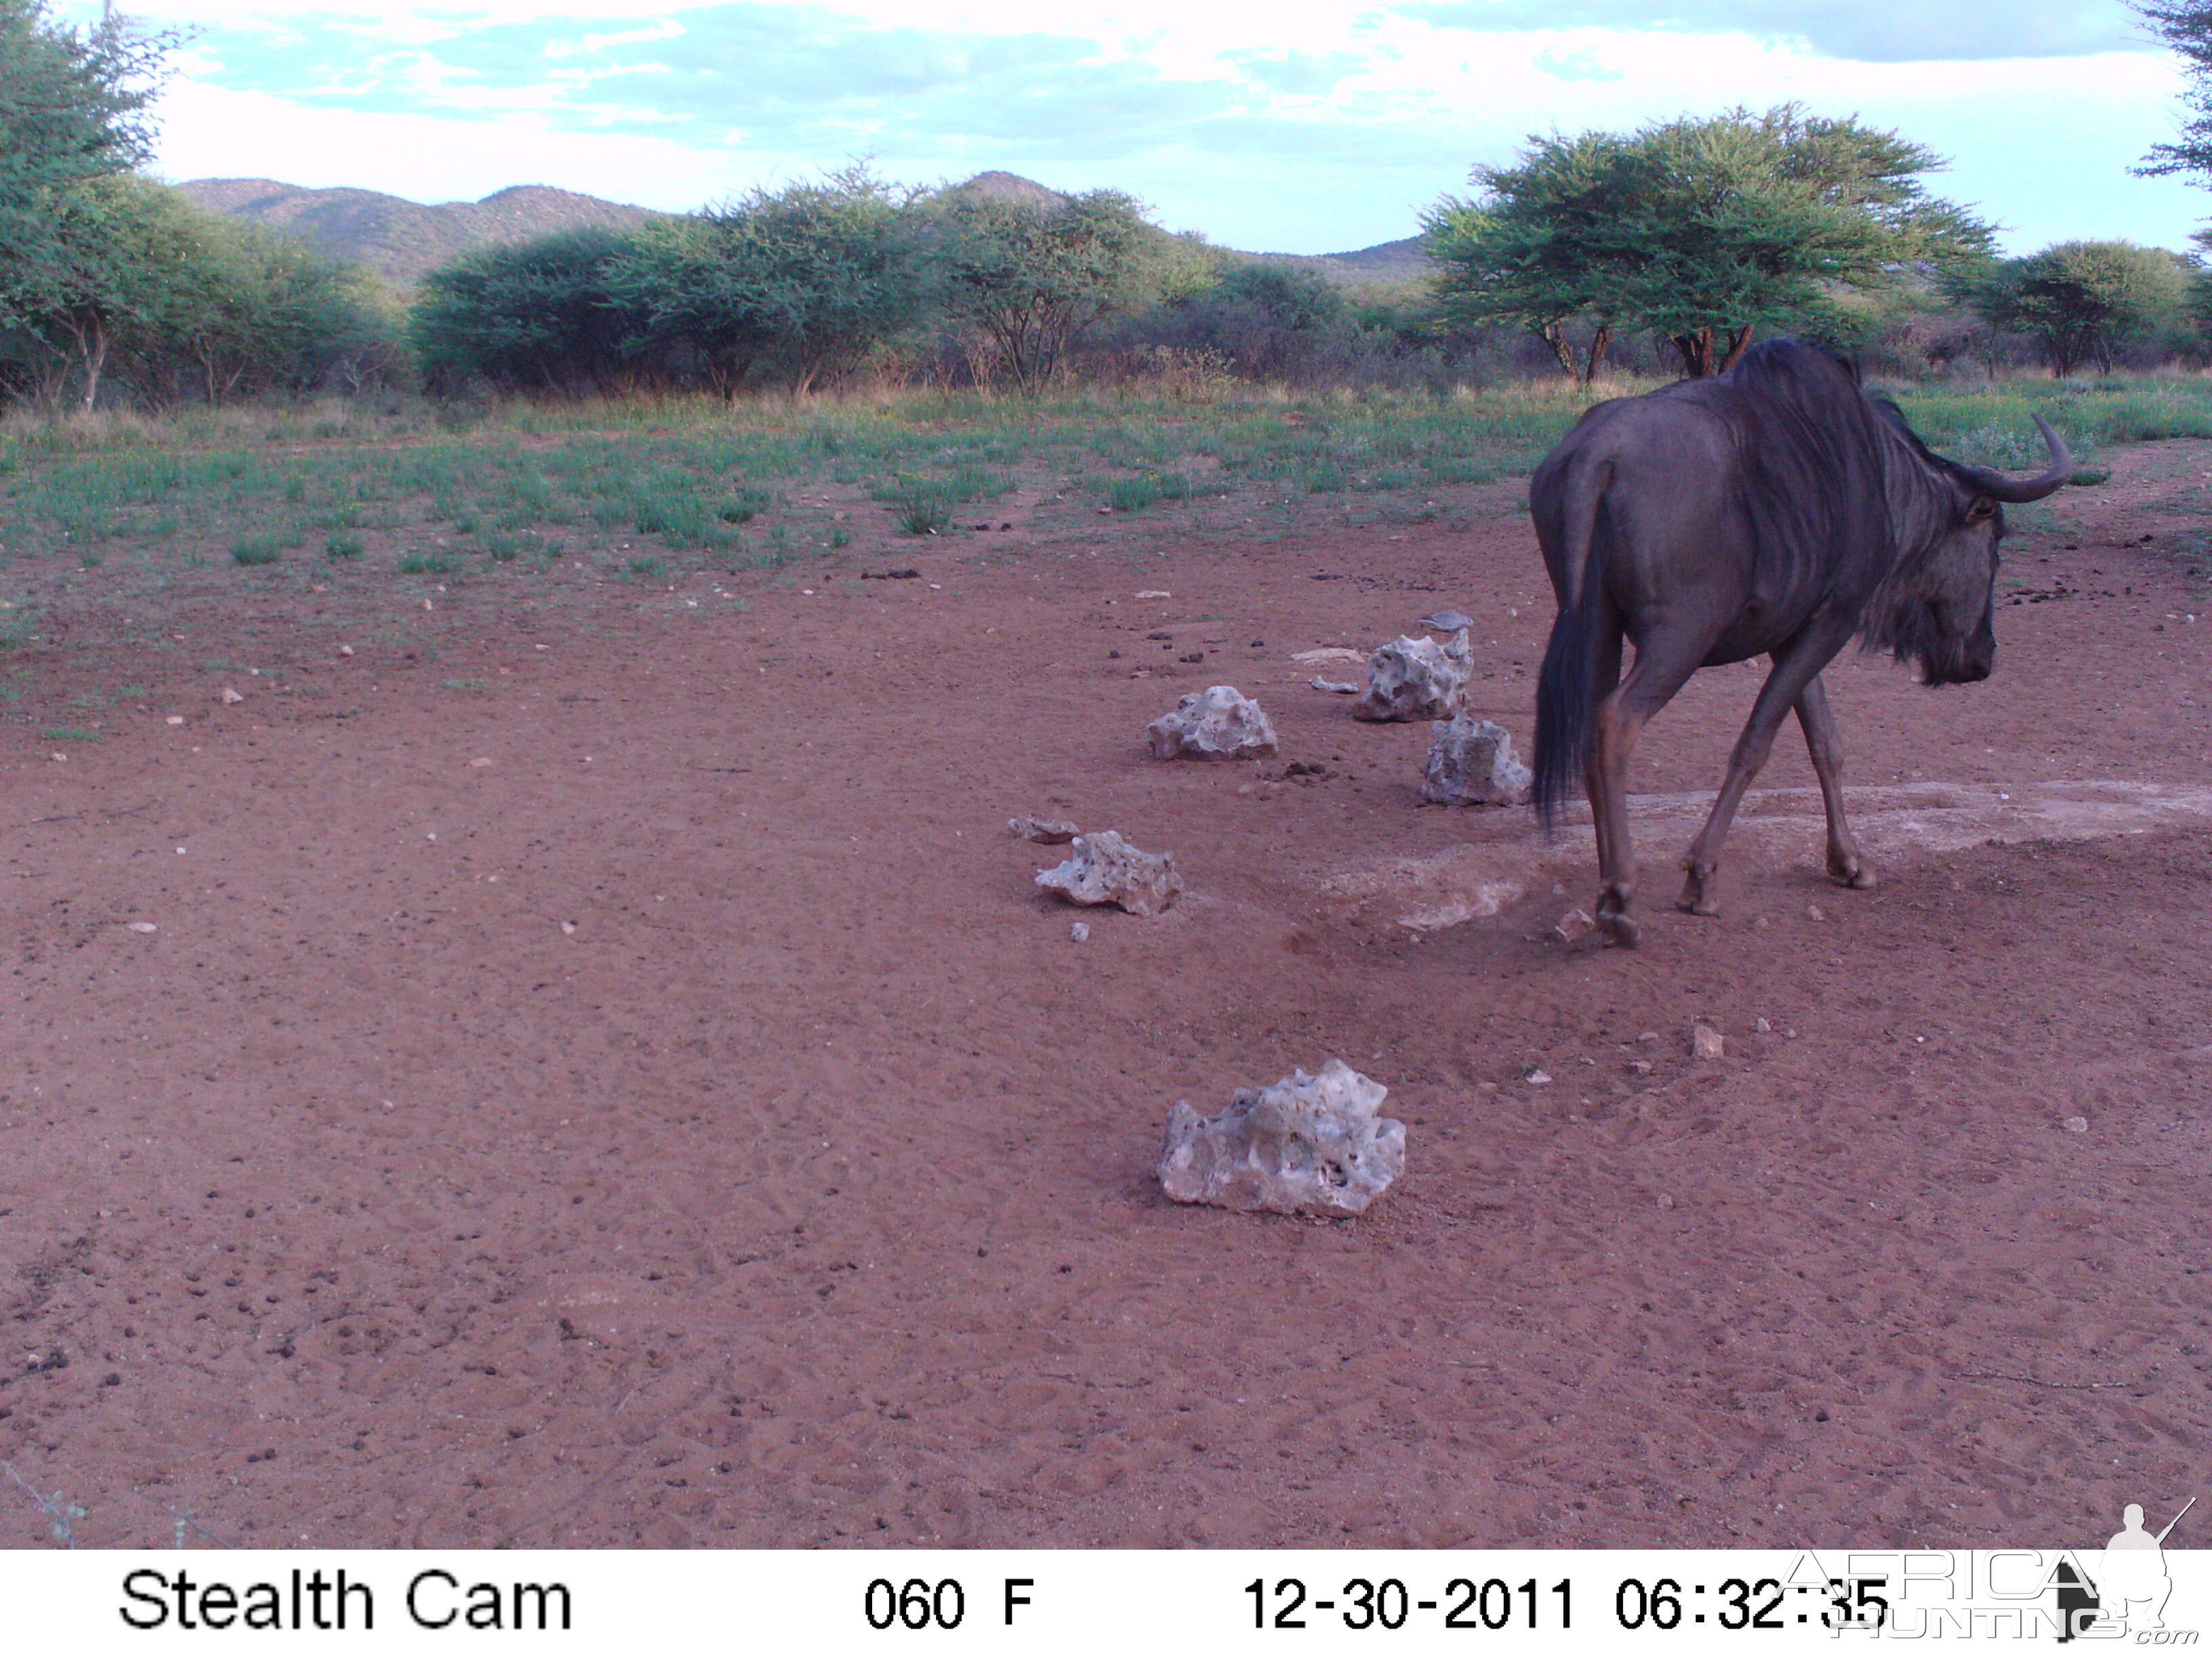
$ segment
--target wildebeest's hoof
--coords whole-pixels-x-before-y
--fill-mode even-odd
[[[1686,864],[1686,876],[1683,889],[1676,902],[1678,908],[1700,916],[1714,917],[1721,914],[1713,891],[1714,871],[1711,866],[1700,867],[1693,864]]]
[[[1640,935],[1638,927],[1622,908],[1601,906],[1597,919],[1606,944],[1632,949],[1638,945]]]
[[[1857,858],[1845,860],[1831,860],[1827,867],[1828,878],[1838,884],[1859,890],[1870,890],[1877,886],[1878,879],[1874,871]]]

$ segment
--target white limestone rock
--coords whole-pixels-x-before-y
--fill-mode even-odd
[[[1463,628],[1444,641],[1402,636],[1378,648],[1368,658],[1369,684],[1352,711],[1355,717],[1372,721],[1401,721],[1419,719],[1445,720],[1457,715],[1463,706],[1471,664],[1471,650],[1467,632]]]
[[[1217,685],[1182,696],[1176,709],[1152,722],[1146,729],[1154,758],[1170,759],[1183,757],[1212,759],[1274,754],[1278,738],[1271,721],[1255,701],[1243,696],[1234,686]]]
[[[1131,846],[1117,831],[1102,830],[1073,837],[1074,856],[1066,862],[1036,874],[1037,884],[1076,903],[1086,905],[1116,904],[1133,915],[1150,916],[1167,908],[1184,886],[1170,853],[1150,854]]]
[[[1329,1217],[1358,1215],[1402,1172],[1405,1158],[1404,1123],[1376,1115],[1388,1089],[1333,1057],[1314,1075],[1297,1069],[1270,1086],[1236,1091],[1227,1109],[1213,1118],[1202,1118],[1188,1101],[1178,1101],[1170,1112],[1157,1170],[1164,1190],[1170,1199],[1232,1209]]]
[[[1470,719],[1462,714],[1436,723],[1420,791],[1423,800],[1443,805],[1518,805],[1528,802],[1533,780],[1531,770],[1517,758],[1508,730],[1492,720]]]

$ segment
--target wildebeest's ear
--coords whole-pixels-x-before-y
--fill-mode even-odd
[[[1987,495],[1978,495],[1971,503],[1966,514],[1967,522],[1976,524],[1985,522],[1996,516],[1999,510],[1997,503]]]

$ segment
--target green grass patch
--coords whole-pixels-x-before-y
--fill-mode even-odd
[[[1115,512],[1127,513],[1139,511],[1159,501],[1162,495],[1159,481],[1156,477],[1146,476],[1117,480],[1109,484],[1107,492],[1108,503]]]
[[[298,544],[283,531],[252,532],[232,543],[231,552],[234,561],[240,566],[255,567],[276,564],[288,547]]]

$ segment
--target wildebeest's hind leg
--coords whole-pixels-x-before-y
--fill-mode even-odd
[[[1635,663],[1624,680],[1596,705],[1586,776],[1599,854],[1601,884],[1595,916],[1608,939],[1632,948],[1638,943],[1638,929],[1627,913],[1635,885],[1635,865],[1627,819],[1626,775],[1629,759],[1644,725],[1679,691],[1699,665],[1711,643],[1709,636],[1668,639],[1648,637],[1638,645]],[[1605,672],[1599,686],[1619,668],[1621,637],[1617,627],[1600,632],[1599,640],[1611,642],[1596,652],[1596,665]]]
[[[1592,815],[1592,826],[1602,884],[1617,862],[1628,865],[1632,873],[1632,855],[1624,836],[1616,859],[1613,816],[1602,808],[1608,792],[1600,775],[1598,763],[1599,744],[1595,729],[1584,760],[1584,785]],[[1591,645],[1591,692],[1593,702],[1601,708],[1619,684],[1624,643],[1617,614],[1606,606]],[[1601,916],[1607,913],[1608,890],[1602,889],[1596,906]],[[1618,937],[1613,921],[1606,923],[1607,934]],[[1625,895],[1615,912],[1626,905]],[[1632,936],[1624,942],[1634,944]]]
[[[1714,888],[1719,851],[1745,792],[1767,758],[1780,723],[1849,637],[1851,623],[1820,619],[1805,628],[1773,656],[1774,667],[1762,686],[1748,720],[1732,752],[1725,779],[1707,822],[1693,841],[1683,864],[1687,877],[1677,906],[1703,916],[1719,914]]]
[[[1864,862],[1846,822],[1842,779],[1844,756],[1841,739],[1827,702],[1822,680],[1817,675],[1800,695],[1795,706],[1823,797],[1827,828],[1827,874],[1837,884],[1864,890],[1876,886],[1876,876]]]

